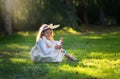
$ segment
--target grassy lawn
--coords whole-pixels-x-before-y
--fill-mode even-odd
[[[78,62],[74,62],[67,60],[64,56],[63,62],[59,63],[33,63],[30,58],[29,54],[32,47],[35,43],[35,40],[37,32],[20,32],[16,33],[11,36],[8,36],[0,35],[0,79],[120,79],[120,27],[114,27],[116,28],[109,27],[111,28],[98,28],[96,29],[92,28],[85,30],[82,28],[81,32],[77,32],[72,29],[65,28],[60,30],[54,31],[55,33],[55,39],[58,40],[61,36],[64,37],[63,47],[67,50],[70,54],[79,59],[79,61]]]

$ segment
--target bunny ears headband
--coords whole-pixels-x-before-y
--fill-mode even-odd
[[[55,29],[61,26],[59,25],[58,25],[48,24],[50,25],[44,24],[42,30],[42,31],[46,30],[50,28],[51,29]]]

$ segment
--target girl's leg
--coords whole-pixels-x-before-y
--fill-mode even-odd
[[[71,54],[66,53],[65,56],[66,57],[71,60],[73,61],[77,61],[79,60],[75,58],[70,55]]]
[[[73,57],[69,54],[65,51],[67,50],[61,49],[61,53],[62,51],[65,55],[65,57],[66,57],[70,60],[74,61],[78,61],[78,59]]]

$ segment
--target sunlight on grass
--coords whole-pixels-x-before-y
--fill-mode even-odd
[[[29,32],[18,32],[18,34],[25,36],[29,36]]]
[[[23,32],[17,32],[18,35],[19,33],[19,35],[27,37],[28,36],[36,36],[37,35],[37,31],[33,32],[30,32],[27,31]]]
[[[120,65],[120,60],[111,60],[113,61],[106,59],[85,59],[80,62],[79,63],[76,67],[68,65],[64,65],[59,67],[60,70],[71,72],[76,73],[89,75],[93,77],[100,78],[105,78],[107,76],[111,76],[114,72],[116,74],[120,73],[120,68],[118,71],[118,69]]]
[[[26,63],[27,60],[26,59],[18,58],[10,58],[11,61],[15,63],[22,63],[20,62],[25,63]]]
[[[77,35],[81,34],[81,33],[77,31],[72,28],[68,27],[64,27],[63,30],[59,30],[55,31],[57,30],[54,31],[54,35],[59,34],[57,35],[62,34],[64,35],[65,34],[69,35],[67,34],[72,34]]]
[[[103,74],[100,69],[97,69],[93,67],[94,68],[90,67],[83,67],[78,65],[77,67],[73,67],[68,65],[64,65],[61,67],[58,68],[64,71],[76,73],[80,74],[84,74],[94,77],[98,77],[98,78],[106,76],[106,74]],[[99,73],[99,74],[98,75],[98,73]]]
[[[110,34],[111,34],[115,35],[119,33],[117,32],[111,32]]]
[[[18,44],[10,43],[12,44],[6,45],[11,48],[16,48],[25,49],[29,49],[29,47],[27,46],[23,46],[22,44],[22,46]]]
[[[63,29],[68,32],[72,34],[79,34],[81,33],[76,31],[72,28],[68,27],[64,27]]]
[[[102,39],[104,37],[98,36],[83,36],[80,38],[87,38],[98,39]]]
[[[21,58],[10,58],[10,61],[13,63],[26,63],[28,64],[33,63],[28,60],[29,59]]]
[[[85,74],[95,78],[96,78],[100,79],[98,78],[108,79],[112,77],[112,79],[119,79],[119,76],[118,76],[120,73],[120,62],[119,55],[120,57],[120,52],[116,53],[112,53],[112,52],[110,53],[96,52],[92,52],[87,54],[89,55],[85,57],[80,61],[78,63],[75,67],[73,64],[73,66],[68,64],[64,64],[64,65],[58,67],[59,69],[65,71],[65,72],[69,72],[81,74]],[[77,55],[80,57],[82,56]],[[114,77],[113,75],[114,73]]]
[[[96,68],[101,68],[101,70],[108,69],[115,68],[120,65],[120,60],[119,59],[117,60],[111,60],[104,58],[106,59],[86,59],[82,60],[83,65],[87,66],[91,66],[92,68],[92,66]]]
[[[90,55],[91,57],[98,58],[103,58],[114,59],[111,57],[115,57],[113,58],[115,59],[119,58],[120,52],[117,53],[113,52],[115,53],[111,52],[108,53],[104,52],[105,53],[101,52],[91,52]]]

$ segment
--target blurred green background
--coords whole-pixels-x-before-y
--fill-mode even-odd
[[[120,15],[119,17],[120,11],[120,0],[0,0],[0,33],[2,32],[8,34],[12,34],[13,32],[20,31],[31,30],[35,30],[39,28],[41,24],[46,23],[60,24],[61,26],[61,28],[66,26],[74,28],[76,30],[80,31],[80,28],[81,24],[94,25],[102,25],[108,27],[113,25],[115,26],[119,26],[120,20]]]

